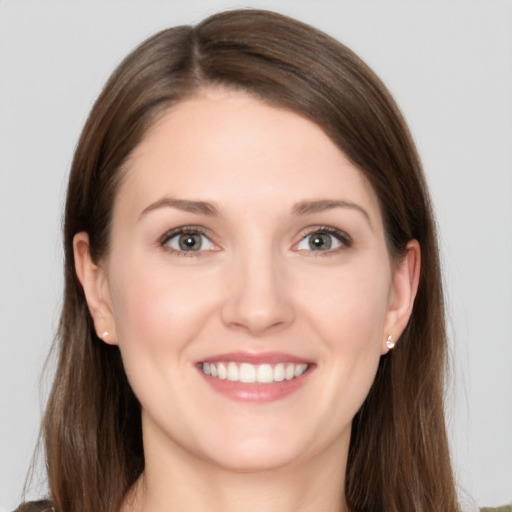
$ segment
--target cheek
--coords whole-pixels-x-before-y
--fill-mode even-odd
[[[391,282],[391,272],[384,262],[382,265],[351,266],[350,271],[342,271],[333,279],[323,281],[323,293],[318,294],[318,299],[310,301],[310,324],[315,327],[318,337],[324,341],[324,349],[322,353],[322,361],[330,370],[329,387],[331,396],[343,396],[345,402],[343,410],[355,414],[363,402],[374,380],[381,355],[385,324],[389,301]]]
[[[327,325],[329,332],[324,335],[329,341],[329,356],[333,362],[332,367],[332,384],[337,390],[340,396],[344,396],[353,417],[364,401],[374,380],[382,353],[383,333],[387,310],[386,306],[389,292],[388,281],[375,279],[366,280],[360,275],[361,279],[346,282],[354,285],[336,293],[330,307],[331,320]]]
[[[199,286],[203,279],[191,278],[190,273],[172,271],[168,265],[162,265],[157,261],[147,265],[129,264],[127,258],[112,275],[111,291],[118,342],[127,376],[134,391],[144,408],[157,409],[167,402],[170,396],[176,396],[186,380],[190,378],[189,372],[190,356],[187,350],[211,314],[213,302],[208,290],[204,290]]]
[[[391,286],[391,273],[386,263],[372,265],[351,266],[325,278],[310,282],[305,288],[304,295],[307,289],[317,291],[309,296],[308,307],[314,318],[314,323],[321,329],[325,329],[324,338],[329,339],[335,348],[341,348],[355,352],[380,345],[389,301]]]
[[[169,334],[172,323],[172,310],[168,310],[158,287],[143,275],[137,275],[136,277],[124,281],[116,287],[112,297],[114,306],[116,327],[121,350],[125,351],[129,348],[156,349],[167,341],[166,339]]]
[[[176,348],[193,338],[200,325],[200,318],[207,317],[214,303],[210,287],[204,287],[205,276],[188,272],[178,272],[165,263],[165,258],[163,262],[157,260],[143,265],[131,264],[129,269],[119,269],[113,279],[112,288],[112,300],[114,305],[116,326],[121,346],[126,345],[138,345],[148,348],[159,349]]]

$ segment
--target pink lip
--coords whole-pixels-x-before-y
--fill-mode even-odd
[[[238,363],[248,363],[256,365],[263,364],[294,363],[297,364],[311,364],[311,361],[285,353],[273,352],[258,353],[242,352],[230,352],[207,357],[199,362],[210,362],[214,363],[219,362],[228,362],[232,361]]]
[[[311,361],[284,353],[273,352],[269,353],[258,353],[236,352],[220,354],[206,358],[196,364],[199,373],[211,387],[216,392],[230,399],[243,402],[262,403],[275,401],[286,397],[298,390],[306,383],[315,366]],[[309,365],[308,370],[299,377],[286,381],[267,384],[233,382],[209,376],[203,373],[201,366],[201,362],[229,362],[231,361],[239,363],[262,364],[292,363]]]

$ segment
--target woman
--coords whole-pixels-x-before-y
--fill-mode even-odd
[[[257,510],[409,511],[458,510],[443,417],[443,375],[446,353],[442,293],[434,224],[420,163],[403,119],[389,94],[372,72],[351,51],[311,27],[266,11],[234,11],[213,16],[197,26],[168,29],[145,42],[118,67],[95,104],[77,147],[69,183],[65,219],[66,284],[60,331],[59,365],[43,424],[51,501],[40,506],[58,511]]]

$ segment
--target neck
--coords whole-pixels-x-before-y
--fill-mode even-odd
[[[344,481],[348,446],[332,446],[313,460],[306,460],[283,467],[257,471],[241,472],[219,467],[201,459],[196,459],[184,450],[174,451],[173,457],[168,459],[164,456],[146,451],[146,469],[135,485],[121,512],[174,512],[186,510],[188,512],[256,512],[298,512],[316,510],[332,512],[348,512],[344,497]]]

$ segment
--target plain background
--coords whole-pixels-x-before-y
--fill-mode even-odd
[[[111,71],[124,55],[149,35],[168,26],[195,23],[207,15],[228,7],[266,7],[296,17],[323,29],[355,50],[383,79],[397,99],[408,120],[422,156],[438,215],[447,290],[453,370],[448,389],[447,409],[456,470],[461,488],[480,505],[499,505],[512,499],[512,3],[498,0],[462,1],[359,1],[253,1],[246,4],[212,0],[165,1],[13,0],[0,3],[0,511],[11,511],[19,501],[27,468],[36,442],[40,417],[51,373],[41,379],[41,369],[54,335],[59,312],[62,257],[59,227],[66,179],[79,131],[94,100]],[[30,496],[37,497],[45,485],[39,472]]]

